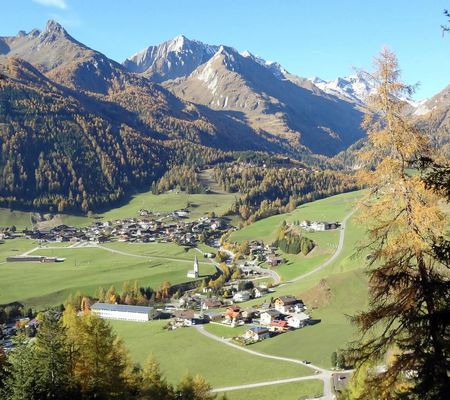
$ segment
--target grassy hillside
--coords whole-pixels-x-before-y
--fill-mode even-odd
[[[257,239],[262,240],[268,243],[274,240],[277,231],[283,220],[288,222],[307,220],[341,221],[345,215],[349,213],[356,204],[357,199],[361,197],[361,191],[355,191],[334,196],[304,204],[296,208],[293,212],[274,216],[258,221],[253,224],[233,233],[229,239],[233,241],[239,241]],[[333,232],[320,232],[313,235],[331,234]],[[309,234],[313,238],[312,234]]]
[[[16,211],[5,208],[0,208],[0,227],[9,227],[14,225],[17,229],[21,230],[27,227],[30,228],[32,225],[30,214],[29,212]]]
[[[228,347],[202,335],[193,328],[182,328],[175,331],[167,331],[162,329],[165,321],[154,321],[147,323],[138,323],[119,321],[113,321],[112,325],[118,335],[123,338],[126,346],[130,350],[133,360],[142,363],[151,355],[155,357],[160,362],[165,375],[170,382],[176,382],[187,372],[194,374],[198,373],[203,375],[213,387],[221,387],[301,376],[310,374],[310,370],[302,366],[280,361],[263,359]]]
[[[233,233],[230,238],[230,241],[239,241],[257,239],[262,240],[267,244],[272,243],[275,239],[278,231],[283,221],[290,223],[294,221],[311,220],[340,221],[355,207],[357,201],[362,195],[361,191],[346,193],[302,205],[290,213],[278,215],[265,219],[259,221],[240,230]],[[299,254],[288,254],[280,252],[287,262],[275,268],[284,281],[288,281],[302,274],[311,270],[329,258],[336,250],[339,238],[339,230],[316,232],[307,232],[303,231],[303,234],[314,241],[317,246],[306,256]],[[352,246],[347,246],[347,241],[344,250],[346,252],[351,251]],[[352,229],[349,229],[351,235]]]
[[[275,399],[284,400],[299,400],[320,397],[323,393],[323,385],[321,381],[317,380],[308,381],[284,384],[274,385],[250,389],[238,390],[226,392],[227,399],[232,400],[271,400]]]
[[[139,210],[143,208],[148,210],[165,212],[172,211],[183,208],[189,208],[190,212],[188,219],[196,219],[210,212],[213,212],[220,216],[228,210],[236,195],[223,193],[217,194],[188,194],[184,192],[170,191],[172,192],[156,195],[149,191],[133,195],[126,203],[89,217],[81,215],[58,214],[46,225],[53,226],[61,224],[65,224],[79,227],[88,225],[95,221],[106,221],[125,218],[138,217]],[[30,212],[16,211],[12,211],[6,208],[0,208],[0,227],[15,225],[19,229],[32,226]]]

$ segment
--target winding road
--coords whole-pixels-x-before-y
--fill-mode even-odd
[[[203,325],[194,326],[198,332],[212,340],[217,341],[225,345],[258,357],[296,364],[309,368],[315,372],[312,375],[241,385],[218,388],[212,390],[214,393],[253,388],[310,380],[321,380],[324,386],[322,400],[333,400],[337,397],[333,394],[332,385],[332,376],[335,371],[328,370],[312,364],[297,359],[266,354],[258,352],[236,344],[229,339],[224,339],[210,333],[205,330]],[[345,225],[357,209],[353,209],[342,221],[341,224],[338,247],[331,257],[310,271],[288,281],[282,284],[283,286],[306,278],[322,270],[334,262],[340,255],[343,249],[345,237]],[[152,257],[157,258],[162,258],[179,262],[186,262],[191,263],[191,261],[173,258],[169,258],[160,256],[145,256],[121,251],[96,244],[81,242],[67,247],[36,247],[22,254],[27,255],[32,253],[37,250],[55,248],[55,249],[92,247],[96,247],[111,252],[123,255],[150,260]],[[251,265],[255,271],[271,275],[275,283],[279,284],[281,280],[280,276],[273,270],[262,268],[253,263]],[[230,251],[221,247],[220,250],[227,253],[232,257],[235,255]],[[217,263],[213,260],[209,261],[217,268]],[[199,248],[195,250],[203,253]]]
[[[332,387],[332,375],[337,371],[331,371],[309,363],[307,364],[301,360],[285,357],[277,356],[261,353],[233,343],[228,339],[221,338],[206,331],[202,325],[197,325],[196,328],[199,333],[211,339],[236,349],[258,357],[270,359],[302,365],[313,370],[314,374],[302,377],[292,378],[234,386],[218,388],[213,389],[213,393],[222,392],[260,387],[279,384],[310,380],[322,380],[323,384],[323,396],[319,399],[326,400],[334,400],[336,397],[333,392]],[[343,249],[345,237],[345,228],[348,221],[357,209],[355,208],[348,214],[344,218],[341,223],[338,246],[332,256],[312,270],[286,282],[285,285],[302,280],[322,270],[334,262],[340,255]],[[265,272],[270,270],[260,268]],[[233,254],[227,250],[231,255]]]
[[[326,400],[330,400],[335,399],[331,386],[332,371],[327,370],[312,364],[307,364],[300,360],[286,357],[276,356],[258,352],[236,344],[232,343],[230,339],[224,339],[210,333],[205,330],[203,325],[196,325],[195,328],[201,334],[211,339],[236,349],[258,357],[292,363],[304,366],[313,370],[315,374],[302,377],[282,379],[273,381],[227,387],[217,388],[213,389],[212,392],[224,392],[228,391],[253,388],[278,384],[309,380],[322,380],[324,387],[323,391],[324,395],[319,399]]]
[[[332,263],[338,258],[341,253],[343,249],[345,237],[345,228],[346,224],[353,214],[356,212],[357,208],[355,208],[348,214],[344,218],[341,223],[339,239],[338,245],[336,250],[331,257],[322,263],[312,270],[293,279],[285,283],[295,282],[299,281],[308,277],[318,272],[326,267]]]

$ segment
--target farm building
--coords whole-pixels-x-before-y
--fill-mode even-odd
[[[101,303],[97,302],[91,306],[91,312],[97,315],[101,318],[108,319],[120,320],[135,321],[144,322],[153,319],[157,316],[157,311],[152,307],[115,304]]]
[[[53,257],[41,256],[25,255],[23,256],[10,256],[6,258],[7,263],[8,262],[36,262],[47,263],[58,262],[62,262],[66,259],[62,258]]]
[[[323,231],[336,229],[340,227],[340,223],[338,222],[316,221],[309,221],[305,220],[300,223],[300,226],[303,228],[312,230],[317,231]]]

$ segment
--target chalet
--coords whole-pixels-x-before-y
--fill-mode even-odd
[[[204,313],[204,318],[206,321],[213,322],[218,322],[222,321],[224,315],[222,312],[210,311]]]
[[[304,311],[305,307],[302,301],[296,298],[295,296],[288,295],[286,296],[280,296],[279,298],[275,299],[274,306],[275,309],[284,314],[299,312]]]
[[[189,212],[189,210],[185,209],[182,209],[175,211],[176,216],[180,217],[181,218],[186,218],[188,216]]]
[[[193,310],[178,310],[174,311],[174,316],[177,322],[181,323],[185,326],[190,326],[195,325],[197,319]]]
[[[248,291],[239,291],[233,295],[233,301],[236,302],[241,302],[248,301],[251,297],[251,293]]]
[[[242,316],[243,319],[248,321],[254,318],[259,317],[259,311],[255,309],[251,308],[244,310],[241,312]]]
[[[240,307],[236,306],[228,306],[226,310],[224,315],[225,319],[225,322],[234,325],[242,318]]]
[[[281,333],[286,331],[288,329],[288,325],[287,321],[283,320],[274,320],[270,323],[269,330],[273,332],[277,332]]]
[[[261,325],[267,326],[271,326],[272,321],[277,320],[281,320],[282,318],[282,312],[281,314],[278,310],[272,309],[260,313],[260,321]]]
[[[283,262],[283,258],[280,257],[275,255],[268,255],[266,258],[267,263],[268,263],[272,266],[276,266],[282,263]]]
[[[220,300],[210,298],[212,299],[205,299],[202,304],[202,309],[207,310],[211,308],[218,308],[222,306],[222,302]]]
[[[260,341],[266,339],[270,337],[270,333],[268,328],[267,327],[257,326],[253,326],[248,329],[243,335],[244,339],[249,340],[255,342]]]
[[[254,296],[255,298],[259,298],[267,294],[268,294],[268,288],[259,286],[254,288]]]
[[[318,231],[322,231],[335,229],[339,228],[340,224],[338,222],[316,221],[311,221],[305,220],[300,223],[300,227],[311,230]]]
[[[296,329],[301,328],[305,326],[309,323],[310,317],[310,316],[303,312],[298,312],[300,313],[295,313],[288,316],[287,319],[287,324],[291,327]]]
[[[158,314],[158,313],[153,307],[137,306],[117,304],[113,304],[103,303],[97,302],[91,306],[91,312],[97,315],[101,318],[107,319],[122,320],[144,322],[148,321],[155,318]]]

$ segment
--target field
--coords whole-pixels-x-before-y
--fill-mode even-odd
[[[361,196],[361,192],[357,191],[338,195],[313,202],[304,204],[295,209],[293,212],[274,216],[264,219],[235,232],[231,235],[230,240],[235,241],[239,241],[257,239],[262,240],[266,243],[270,243],[275,239],[277,230],[278,230],[283,220],[289,223],[294,221],[311,220],[340,221],[344,216],[350,212],[356,203],[357,199]],[[312,239],[316,240],[324,234],[329,234],[332,232],[318,232],[316,233],[307,233],[306,236],[311,236]]]
[[[302,280],[279,287],[273,295],[293,294],[302,299],[307,294],[309,300],[316,299],[322,304],[316,308],[310,310],[312,317],[321,321],[317,324],[264,341],[253,346],[254,349],[265,353],[281,356],[288,356],[301,359],[307,359],[316,364],[327,368],[331,367],[331,353],[345,346],[355,333],[355,329],[350,323],[347,316],[352,315],[366,306],[367,302],[367,279],[361,268],[364,263],[364,256],[358,256],[355,251],[362,236],[363,230],[356,214],[347,224],[344,246],[342,253],[334,262],[322,270]],[[324,299],[324,293],[318,288],[321,281],[329,290],[329,299]],[[249,305],[261,302],[261,298],[247,303]]]
[[[296,377],[310,374],[310,370],[305,367],[281,361],[263,359],[223,345],[198,333],[195,328],[182,328],[175,331],[166,331],[162,329],[165,321],[154,321],[147,323],[138,323],[118,321],[112,321],[112,325],[116,333],[123,338],[126,346],[130,351],[132,359],[143,364],[147,358],[151,356],[155,357],[161,364],[162,369],[168,380],[173,383],[178,382],[182,376],[188,372],[203,375],[213,387],[222,387]]]
[[[21,230],[27,227],[29,228],[32,226],[30,212],[15,211],[5,208],[0,208],[0,227],[9,227],[14,225],[17,229]]]
[[[98,248],[90,247],[70,248],[64,243],[45,248],[36,248],[38,243],[23,239],[13,239],[0,246],[0,304],[16,301],[35,308],[59,304],[70,294],[78,290],[92,295],[100,286],[108,287],[113,285],[120,290],[123,282],[137,280],[143,285],[156,287],[166,279],[173,284],[188,280],[185,273],[191,268],[195,254],[199,257],[201,273],[210,274],[215,268],[195,250],[188,250],[173,244],[134,244],[117,242],[105,243]],[[251,345],[251,349],[262,353],[308,360],[318,365],[329,368],[331,353],[345,346],[355,333],[347,317],[364,307],[367,302],[367,280],[361,269],[365,256],[356,257],[355,249],[363,234],[362,225],[355,214],[347,223],[343,250],[335,261],[321,270],[301,280],[295,280],[299,275],[312,270],[329,258],[336,250],[340,231],[304,232],[318,245],[308,256],[283,254],[288,262],[276,268],[284,281],[272,296],[292,294],[305,299],[311,314],[320,323]],[[134,362],[143,363],[151,355],[158,359],[169,381],[175,383],[187,372],[202,374],[216,388],[310,375],[311,369],[282,361],[264,359],[226,346],[202,335],[191,327],[168,332],[162,329],[164,320],[141,324],[113,321],[112,326],[125,343]],[[259,239],[271,244],[283,220],[289,222],[306,219],[313,220],[340,220],[352,210],[361,191],[336,196],[300,206],[294,212],[265,219],[232,234],[231,240]],[[225,210],[229,204],[221,201],[224,195],[185,195],[173,193],[161,196],[146,194],[138,195],[122,208],[112,210],[100,215],[105,220],[129,216],[142,207],[161,211],[185,207],[196,196],[199,203],[198,207],[191,207],[193,219],[212,209]],[[322,391],[322,383],[314,380],[227,392],[228,399],[295,399],[320,395]],[[1,263],[7,255],[22,253],[33,249],[33,253],[67,258],[65,262],[56,264]],[[210,324],[205,326],[205,330],[219,337],[230,338],[243,332],[244,328],[230,328],[220,325]],[[68,217],[64,222],[91,222],[87,217]],[[243,304],[244,308],[266,300],[256,299]],[[202,251],[216,251],[206,246],[199,246]],[[22,222],[26,221],[26,214],[21,214]]]
[[[60,304],[69,294],[78,290],[93,295],[99,286],[120,288],[125,280],[138,280],[141,285],[156,287],[166,280],[174,284],[187,281],[186,274],[192,267],[194,256],[199,256],[201,274],[212,274],[215,270],[211,263],[201,258],[201,254],[193,249],[186,253],[184,248],[171,244],[150,244],[106,243],[103,248],[67,248],[71,245],[64,243],[53,243],[47,247],[39,248],[36,242],[24,239],[12,239],[0,245],[0,304],[18,301],[28,307],[39,308]],[[57,215],[47,226],[54,226],[62,223],[75,226],[85,226],[96,220],[104,221],[137,216],[139,209],[144,208],[153,211],[170,211],[187,207],[191,210],[189,218],[196,219],[213,210],[218,216],[226,211],[234,198],[234,194],[189,194],[173,191],[165,194],[154,195],[150,192],[136,194],[125,204],[92,217],[72,215]],[[4,263],[5,258],[10,255],[19,255],[32,249],[36,249],[32,254],[67,258],[65,262],[56,264],[12,263]],[[15,225],[19,230],[31,226],[31,213],[0,208],[0,227]],[[202,251],[213,251],[207,246],[201,246]]]
[[[274,385],[250,389],[238,390],[226,392],[227,400],[247,400],[251,399],[264,400],[272,400],[276,399],[283,400],[296,400],[316,398],[322,396],[323,392],[323,385],[321,381],[315,380],[310,380],[302,382],[290,383]]]
[[[131,281],[138,280],[141,285],[156,288],[164,281],[168,281],[174,284],[189,280],[186,276],[187,271],[191,269],[195,255],[200,255],[194,249],[187,252],[182,248],[173,244],[156,244],[140,245],[149,248],[148,253],[139,245],[128,244],[126,250],[128,255],[118,253],[99,248],[82,247],[78,248],[43,248],[33,251],[32,255],[44,255],[67,258],[63,263],[6,263],[0,264],[0,304],[16,301],[22,302],[27,307],[38,308],[61,304],[69,293],[73,293],[79,290],[83,293],[92,294],[101,286],[108,288],[113,285],[120,290],[124,281]],[[18,254],[33,247],[31,241],[23,239],[7,240],[5,245],[0,245],[1,256],[5,257],[9,254]],[[200,260],[200,274],[212,274],[215,270],[212,264]],[[117,243],[112,243],[107,246],[113,250],[121,251],[125,244]],[[11,252],[14,247],[19,247],[19,252]]]
[[[89,225],[94,221],[106,221],[124,218],[137,217],[140,209],[146,209],[150,211],[172,211],[183,208],[189,208],[190,212],[189,219],[196,219],[210,212],[215,212],[218,216],[226,212],[237,194],[229,194],[225,193],[215,194],[188,194],[184,192],[171,191],[160,195],[155,195],[150,192],[146,192],[133,195],[127,202],[119,206],[97,214],[95,214],[90,217],[79,215],[58,214],[48,225],[53,226],[64,224],[81,227]],[[19,230],[32,227],[30,212],[16,211],[12,211],[6,208],[0,208],[0,227],[15,225]]]

